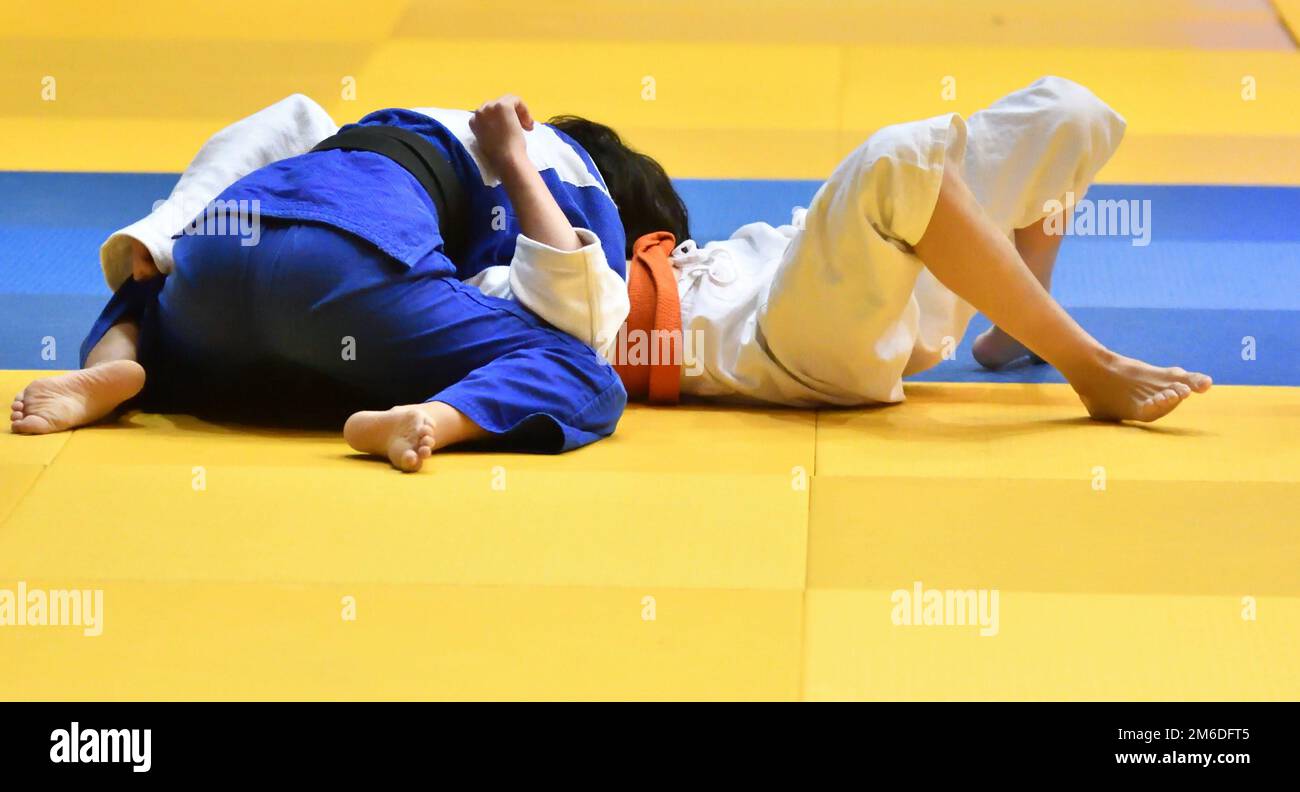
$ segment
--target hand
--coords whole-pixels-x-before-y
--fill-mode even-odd
[[[137,239],[131,237],[132,278],[137,281],[144,281],[161,275],[147,247]]]
[[[518,96],[506,95],[498,99],[485,103],[473,115],[470,121],[470,128],[475,136],[481,151],[499,177],[505,175],[514,167],[527,161],[526,147],[523,130],[533,130],[534,122],[526,105]]]

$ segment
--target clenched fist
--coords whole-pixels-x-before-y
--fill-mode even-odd
[[[470,121],[470,129],[474,134],[482,153],[499,176],[528,161],[523,131],[533,129],[534,122],[526,105],[518,96],[506,95],[482,105],[473,115]]]

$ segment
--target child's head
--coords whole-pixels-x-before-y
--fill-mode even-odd
[[[688,211],[663,168],[653,158],[628,148],[610,127],[575,116],[565,115],[550,119],[547,123],[571,137],[590,155],[603,178],[619,211],[626,237],[625,257],[630,258],[634,241],[644,234],[656,231],[670,231],[679,242],[690,238]]]

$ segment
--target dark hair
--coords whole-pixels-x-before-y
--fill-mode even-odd
[[[577,116],[564,115],[551,118],[547,123],[572,138],[589,154],[603,178],[618,209],[626,236],[625,257],[630,258],[634,241],[644,234],[656,231],[670,231],[679,243],[690,238],[688,210],[662,166],[652,158],[625,145],[615,131],[609,127]]]

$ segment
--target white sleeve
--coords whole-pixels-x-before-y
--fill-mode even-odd
[[[628,284],[608,265],[601,243],[592,231],[580,228],[575,230],[584,246],[576,251],[563,251],[540,243],[522,234],[518,236],[514,257],[508,269],[509,291],[517,301],[549,323],[595,348],[598,353],[607,358],[617,339],[617,335],[629,312]],[[486,287],[498,278],[489,276],[480,288]]]
[[[227,187],[258,168],[276,161],[305,153],[322,140],[334,134],[338,128],[325,110],[305,95],[294,94],[217,132],[204,144],[179,180],[166,201],[159,202],[148,216],[110,235],[100,248],[101,263],[108,286],[114,290],[131,275],[131,238],[139,240],[148,249],[161,273],[169,273],[173,266],[173,238]]]

